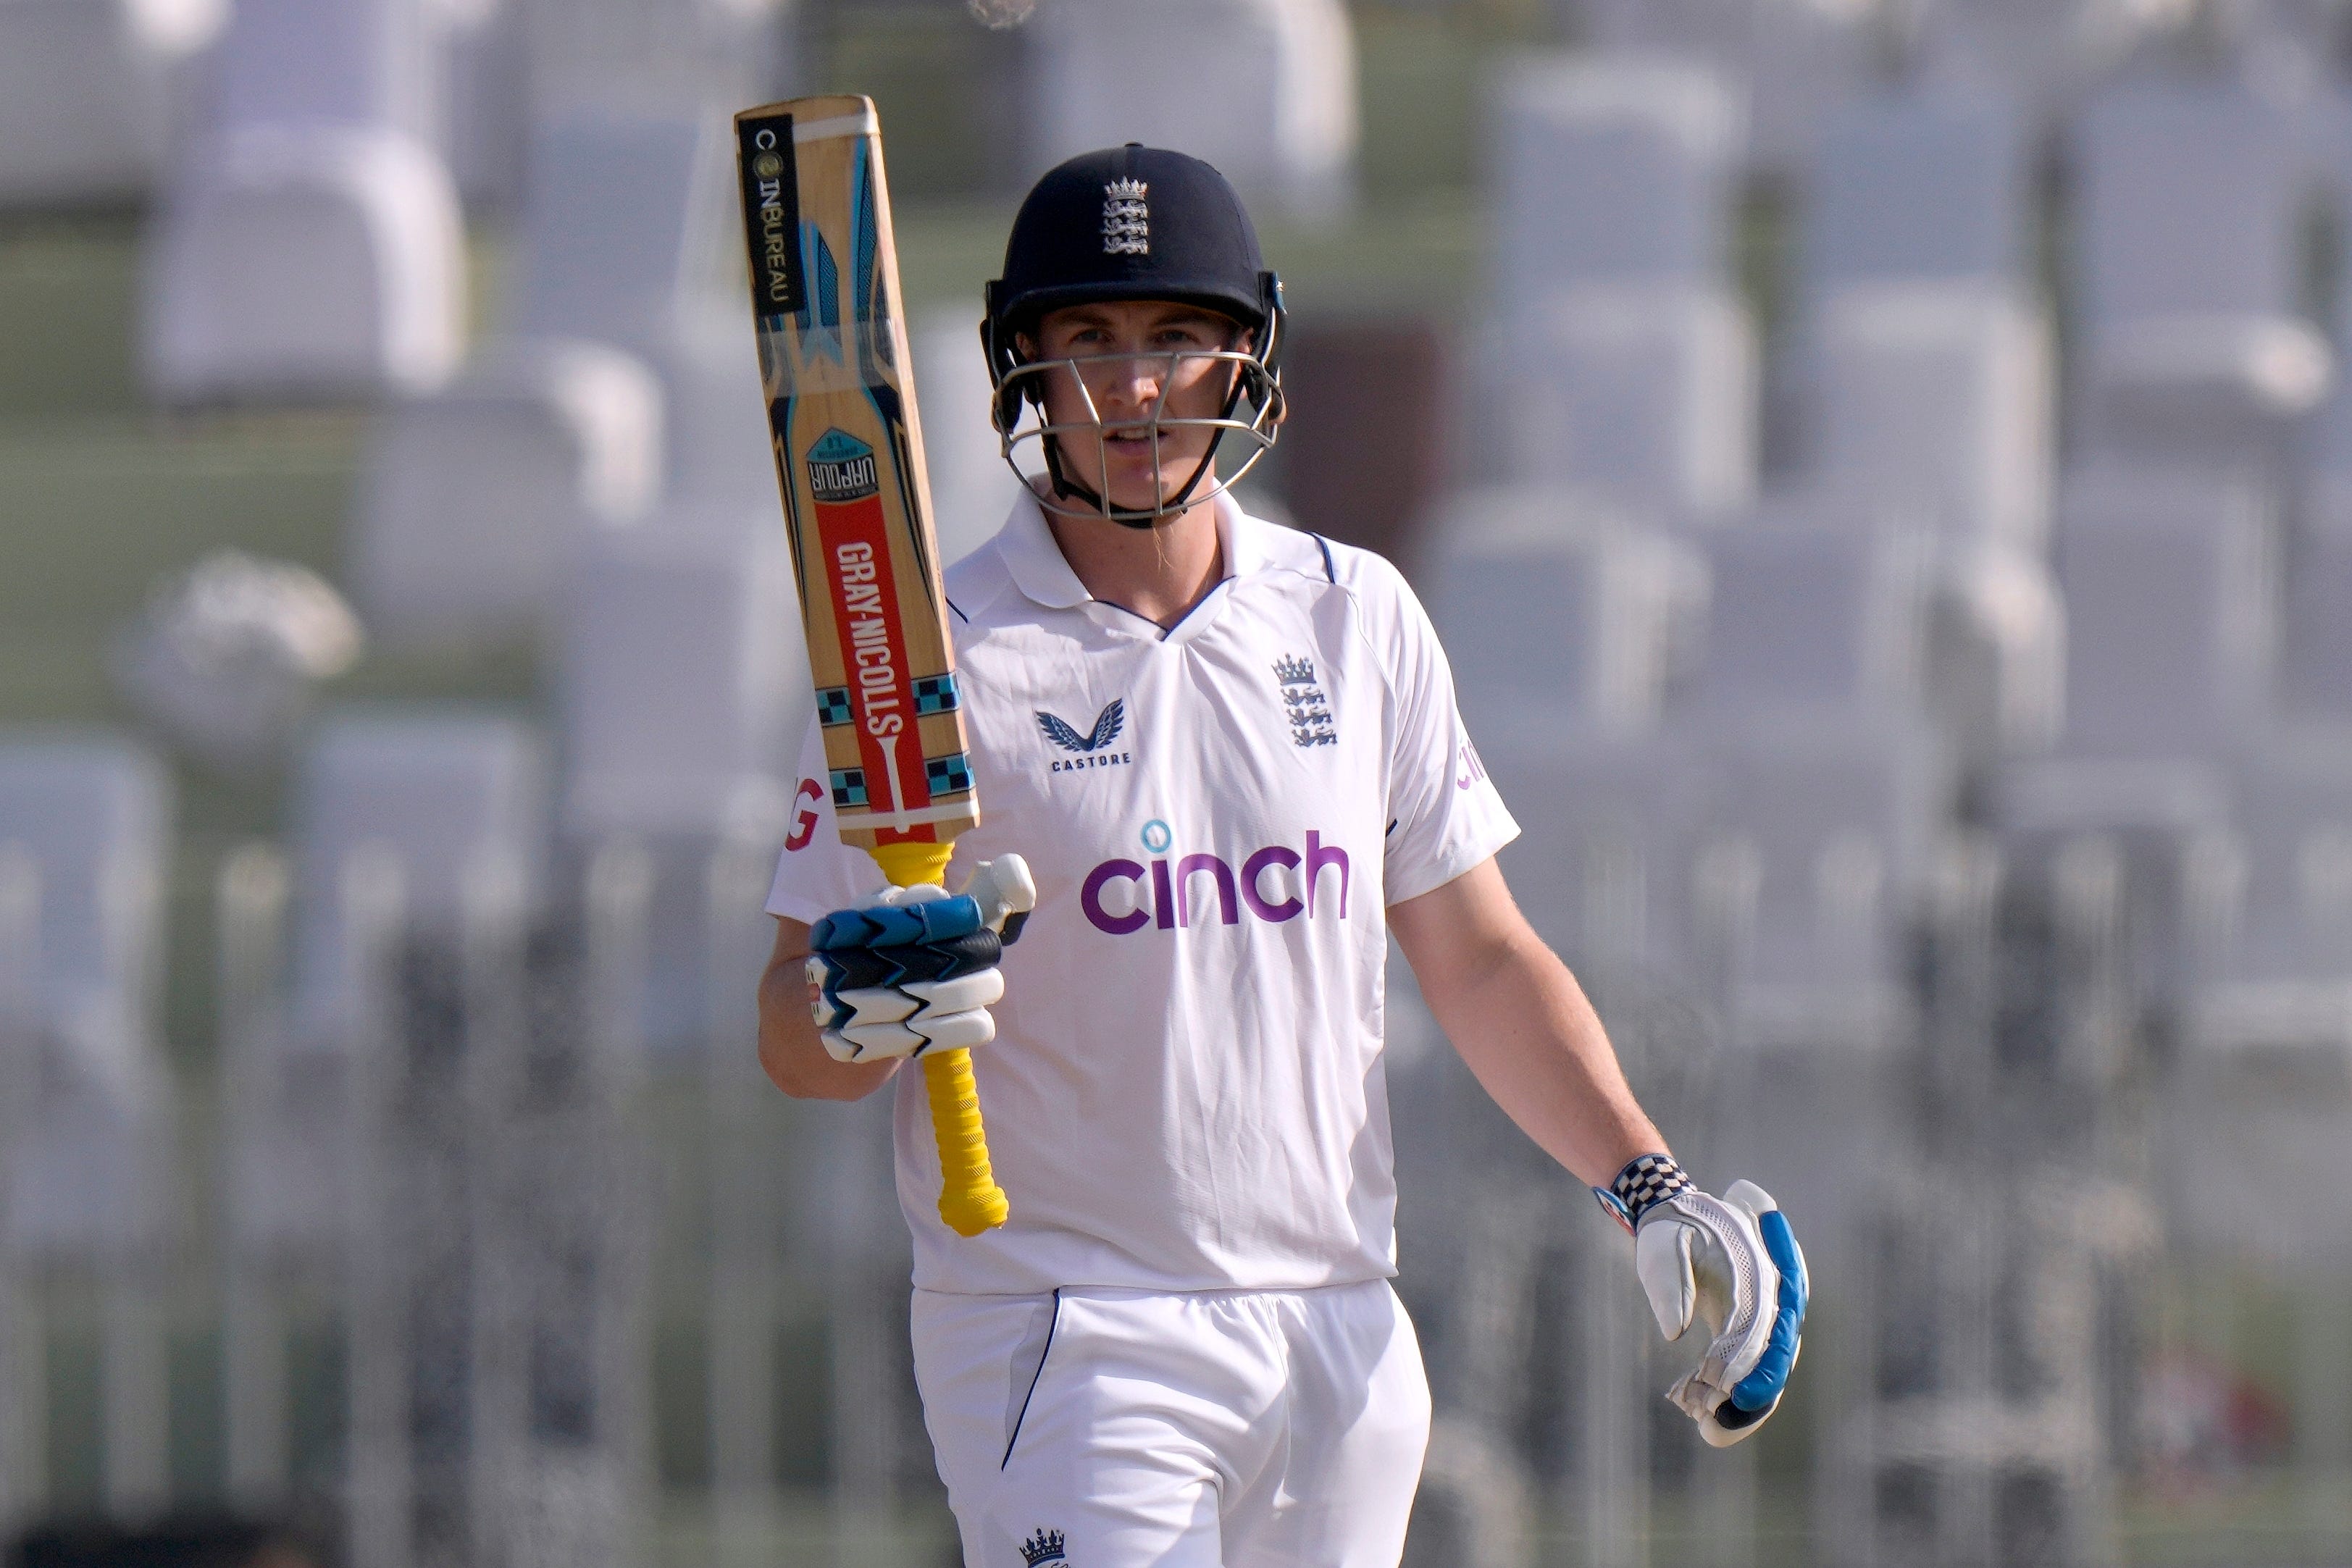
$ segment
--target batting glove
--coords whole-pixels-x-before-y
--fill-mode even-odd
[[[1719,1199],[1696,1188],[1670,1156],[1647,1155],[1630,1163],[1607,1189],[1593,1189],[1602,1203],[1635,1237],[1636,1271],[1664,1338],[1677,1342],[1698,1317],[1713,1334],[1699,1366],[1672,1385],[1667,1397],[1696,1421],[1706,1443],[1725,1448],[1752,1433],[1776,1409],[1799,1354],[1810,1287],[1802,1254],[1774,1199],[1753,1182],[1737,1181]]]
[[[883,889],[857,908],[835,912],[813,925],[806,969],[813,1014],[828,1054],[844,1062],[919,1056],[933,1049],[966,1049],[985,1044],[995,1037],[990,1007],[1004,994],[999,962],[1002,946],[1015,940],[1035,897],[1034,883],[1021,856],[1006,855],[978,866],[962,893],[951,895],[936,883]]]

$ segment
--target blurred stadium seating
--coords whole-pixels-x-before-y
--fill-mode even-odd
[[[1137,138],[1208,155],[1246,187],[1294,308],[1296,427],[1244,498],[1398,558],[1446,638],[1471,732],[1527,831],[1503,859],[1527,913],[1579,971],[1677,1149],[1711,1182],[1753,1176],[1788,1202],[1820,1276],[1811,1344],[1784,1414],[1753,1445],[1704,1452],[1659,1398],[1683,1353],[1658,1344],[1610,1228],[1481,1096],[1395,967],[1391,1008],[1405,1294],[1426,1344],[1439,1416],[1408,1563],[2276,1564],[2352,1561],[2352,7],[2331,0],[1041,0],[1027,26],[991,33],[950,0],[0,0],[0,1521],[35,1564],[311,1562],[311,1538],[228,1520],[327,1517],[351,1566],[942,1562],[950,1542],[899,1332],[906,1275],[881,1111],[785,1103],[748,1051],[766,888],[807,703],[740,286],[724,115],[793,90],[870,90],[884,114],[943,553],[982,542],[1008,504],[974,326],[1017,192],[1059,154]],[[109,681],[155,586],[222,548],[315,569],[359,606],[368,650],[283,759],[233,776]]]

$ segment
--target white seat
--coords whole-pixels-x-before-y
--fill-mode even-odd
[[[1970,284],[1850,285],[1824,296],[1817,340],[1821,383],[1811,479],[1825,490],[1902,511],[1948,536],[2038,548],[2046,526],[2052,476],[2053,383],[2049,345],[2042,323],[2003,291]]]
[[[2352,1186],[2352,1113],[2339,1089],[2323,1090],[2294,1075],[2215,1074],[2201,1061],[2183,1075],[2157,1134],[2164,1151],[2168,1233],[2276,1273],[2320,1279],[2330,1291],[2352,1262],[2352,1240],[2344,1226],[2342,1195]],[[2342,1406],[2323,1400],[2331,1417]]]
[[[160,958],[160,903],[170,868],[172,800],[167,776],[153,757],[126,742],[102,737],[54,737],[20,731],[0,739],[0,842],[21,845],[41,883],[38,961],[33,969],[39,1008],[55,1017],[68,1014],[97,998],[134,1016],[147,1004]]]
[[[205,131],[192,138],[189,166],[169,183],[163,222],[148,249],[142,342],[147,380],[156,394],[171,402],[351,400],[414,393],[437,385],[455,371],[462,348],[467,299],[463,230],[454,183],[443,156],[440,61],[450,10],[425,0],[353,0],[326,7],[300,0],[240,0],[216,54],[217,78]]]
[[[1655,728],[1669,688],[1691,643],[1705,588],[1696,555],[1667,535],[1631,526],[1572,493],[1523,487],[1467,492],[1448,501],[1434,530],[1430,611],[1453,666],[1465,727],[1522,831],[1502,861],[1519,904],[1547,940],[1595,977],[1604,968],[1622,977],[1632,965],[1665,976],[1683,967],[1688,946],[1662,918],[1675,906],[1649,894],[1649,881],[1675,866],[1704,794],[1705,773],[1688,749],[1664,741]]]
[[[719,300],[743,313],[728,264],[740,261],[740,220],[731,205],[730,153],[722,137],[692,113],[632,114],[580,108],[543,122],[534,133],[529,173],[531,195],[523,216],[506,332],[527,338],[589,339],[651,356],[668,349],[695,315]],[[592,182],[579,178],[584,169],[597,172]]]
[[[1003,456],[989,414],[992,391],[973,312],[966,308],[936,309],[917,319],[911,327],[909,350],[917,382],[917,398],[941,561],[950,565],[992,537],[1005,521],[1021,486]]]
[[[352,522],[353,580],[370,626],[389,643],[412,644],[515,636],[536,627],[556,598],[565,558],[583,530],[624,526],[644,518],[657,498],[664,473],[664,394],[659,382],[641,359],[609,347],[576,340],[507,344],[482,356],[450,388],[389,411],[377,427]]]
[[[1923,8],[1916,49],[1926,76],[1975,89],[1997,89],[2013,95],[2024,110],[2042,120],[2069,111],[2084,91],[2100,82],[2138,47],[2179,24],[2179,13],[2137,0],[2070,0],[2066,5],[2042,0],[1938,0]]]
[[[1703,1075],[1712,1158],[1755,1176],[1791,1211],[1808,1214],[1822,1238],[1808,1249],[1829,1254],[1852,1244],[1871,1201],[1852,1178],[1856,1164],[1882,1169],[1895,1156],[1892,1108],[1919,1024],[1910,982],[1913,936],[1933,908],[1935,873],[1953,824],[1956,784],[1941,738],[1915,714],[1895,713],[1797,716],[1759,708],[1746,721],[1710,722],[1698,736],[1715,777],[1708,814],[1663,892],[1678,902],[1709,1009],[1719,1019],[1727,1053]]]
[[[2331,476],[2312,486],[2296,520],[2298,526],[2285,541],[2278,694],[2284,720],[2352,730],[2352,484]]]
[[[1313,219],[1335,217],[1349,202],[1358,133],[1353,29],[1341,0],[1090,0],[1089,5],[1041,6],[1031,25],[1035,75],[1033,162],[1039,171],[1081,152],[1132,141],[1183,150],[1213,164],[1244,192],[1294,215]]]
[[[1744,1047],[1883,1051],[1901,1040],[1909,1021],[1904,942],[1924,910],[1936,853],[1951,820],[1955,796],[1948,750],[1920,716],[1897,711],[1867,714],[1779,711],[1759,706],[1744,722],[1727,722],[1707,746],[1718,779],[1704,843],[1688,865],[1690,923],[1719,976],[1735,1042]]]
[[[528,90],[531,69],[523,43],[520,0],[490,0],[450,8],[443,57],[445,84],[441,139],[449,168],[469,214],[509,214],[520,209],[531,113]]]
[[[762,393],[740,287],[740,219],[733,198],[733,152],[722,119],[705,113],[573,108],[543,120],[533,139],[530,183],[506,335],[520,342],[585,340],[635,355],[659,378],[664,396],[662,494],[666,500],[775,503]],[[583,186],[574,171],[599,169],[600,178]]]
[[[0,743],[0,852],[18,856],[33,880],[32,955],[7,955],[6,968],[28,979],[31,1039],[10,1041],[12,1051],[31,1051],[7,1069],[19,1100],[7,1150],[7,1238],[12,1248],[52,1254],[106,1255],[152,1238],[163,1215],[156,1126],[170,1112],[171,1083],[154,1036],[163,902],[172,849],[171,793],[166,776],[152,756],[114,739],[18,735]]]
[[[1934,563],[1926,689],[1928,706],[1967,765],[2041,753],[2054,744],[2063,722],[2066,615],[2045,558],[2039,552],[2000,540],[1944,543]]]
[[[1690,905],[1681,884],[1710,815],[1717,781],[1704,748],[1678,731],[1593,730],[1562,709],[1526,705],[1509,723],[1487,703],[1486,719],[1465,713],[1487,772],[1522,831],[1498,857],[1516,901],[1538,934],[1589,982],[1605,988],[1612,980],[1697,1001],[1700,989]]]
[[[294,808],[296,941],[293,953],[298,1043],[338,1048],[369,988],[353,934],[344,929],[346,880],[357,856],[381,852],[397,875],[400,915],[410,931],[447,936],[458,929],[478,877],[503,878],[528,904],[541,896],[548,842],[548,789],[542,746],[529,725],[495,715],[390,708],[345,710],[324,720],[299,770]]]
[[[2200,840],[2186,886],[2189,972],[2180,1008],[2180,1060],[2163,1141],[2169,1202],[2181,1234],[2294,1272],[2340,1270],[2352,1262],[2352,1228],[2344,1224],[2343,1193],[2352,1189],[2352,745],[2338,736],[2289,737],[2252,749],[2233,768],[2237,825]]]
[[[2044,553],[2007,540],[1940,535],[1922,525],[1928,509],[1873,497],[1853,488],[1796,485],[1760,505],[1740,528],[1724,531],[1730,563],[1744,535],[1773,552],[1772,535],[1789,529],[1850,536],[1864,542],[1859,559],[1875,561],[1854,584],[1875,575],[1891,595],[1880,607],[1894,613],[1857,623],[1865,657],[1882,660],[1885,675],[1853,688],[1853,698],[1864,705],[1920,706],[1952,748],[1957,765],[1974,772],[2010,758],[2043,753],[2055,742],[2064,698],[2064,613]],[[1757,580],[1766,597],[1747,618],[1769,634],[1773,571]],[[1845,591],[1825,580],[1791,592],[1835,595]],[[1842,553],[1845,548],[1816,544],[1801,548]],[[1830,621],[1848,612],[1832,609]]]
[[[1581,13],[1587,39],[1605,51],[1669,55],[1706,66],[1739,91],[1749,106],[1758,158],[1768,165],[1783,169],[1799,157],[1818,120],[1869,81],[1874,61],[1873,19],[1867,6],[1821,4],[1814,0],[1594,0]]]
[[[690,113],[628,115],[580,108],[542,123],[534,140],[511,310],[501,333],[451,387],[389,412],[367,456],[352,524],[357,582],[370,620],[395,642],[509,636],[551,625],[562,599],[562,566],[590,530],[639,522],[663,499],[715,489],[746,498],[774,496],[755,358],[736,290],[721,288],[723,243],[731,231],[719,136]]]
[[[1870,94],[1828,117],[1810,160],[1803,231],[1803,293],[1813,298],[1857,285],[1930,281],[1966,282],[2001,291],[2021,283],[2030,264],[2032,190],[2024,125],[2007,102],[1996,95],[1949,89]]]
[[[1708,564],[1709,596],[1704,654],[1693,694],[1693,706],[1713,721],[1765,712],[1847,716],[1916,708],[1928,608],[1928,558],[1922,539],[1896,529],[1872,529],[1791,517],[1720,530],[1702,541]]]
[[[2074,267],[2084,322],[2084,349],[2101,437],[2143,446],[2200,438],[2228,446],[2311,410],[2327,391],[2333,367],[2326,340],[2299,315],[2303,218],[2313,190],[2303,136],[2291,109],[2243,87],[2139,82],[2111,88],[2093,103],[2075,130],[2074,157],[2082,192]]]
[[[1727,277],[1732,184],[1743,143],[1742,119],[1733,98],[1704,68],[1668,62],[1534,55],[1511,59],[1497,78],[1488,177],[1496,225],[1494,250],[1495,319],[1513,324],[1563,285],[1606,283],[1717,285]]]
[[[1935,730],[1923,702],[1922,678],[1933,583],[1926,539],[1901,528],[1769,515],[1705,538],[1709,589],[1705,650],[1689,702],[1672,716],[1717,774],[1709,817],[1666,885],[1726,1017],[1733,1042],[1743,1049],[1883,1052],[1903,1039],[1911,1022],[1901,942],[1920,910],[1935,853],[1951,817],[1956,788],[1952,747]]]
[[[529,116],[534,123],[584,110],[658,115],[701,112],[720,117],[772,98],[795,16],[789,5],[740,4],[735,0],[505,0],[520,13],[521,47],[529,61]]]
[[[116,200],[146,193],[163,164],[188,65],[214,39],[227,11],[221,0],[15,0],[0,8],[0,207]]]
[[[1530,489],[1468,491],[1447,503],[1437,531],[1429,612],[1446,647],[1471,733],[1481,738],[1531,726],[1538,714],[1548,733],[1568,727],[1579,737],[1646,731],[1657,723],[1677,658],[1685,653],[1704,595],[1703,569],[1694,553],[1664,534],[1629,526],[1594,509],[1571,493]]]
[[[1510,482],[1580,488],[1654,521],[1685,522],[1716,519],[1752,500],[1756,481],[1757,361],[1753,335],[1741,308],[1726,290],[1695,284],[1584,285],[1544,298],[1523,317],[1496,317],[1486,357],[1495,377],[1495,409],[1501,421],[1501,472]]]
[[[2090,832],[2121,834],[2169,866],[2190,839],[2228,821],[2230,802],[2220,760],[2263,731],[2274,616],[2265,561],[2267,521],[2252,485],[2201,472],[2094,470],[2074,476],[2062,492],[2054,544],[2055,572],[2069,621],[2063,725],[2054,753],[2009,768],[1997,789],[1998,813],[2009,832],[2037,838]]]
[[[148,383],[169,401],[359,399],[430,390],[454,371],[460,353],[465,295],[462,223],[453,185],[436,154],[405,132],[379,128],[303,125],[239,129],[207,147],[186,175],[174,182],[147,260],[142,348]]]
[[[2235,823],[2200,844],[2186,890],[2194,974],[2187,1016],[2187,1044],[2218,1062],[2233,1059],[2246,1067],[2316,1080],[2316,1087],[2352,1096],[2352,745],[2342,736],[2288,736],[2252,748],[2231,767]]]
[[[330,7],[300,0],[237,0],[217,55],[214,122],[231,132],[259,126],[343,126],[385,129],[425,142],[436,140],[441,110],[438,53],[452,9],[410,0],[350,0]]]
[[[2263,709],[2275,613],[2268,573],[2267,520],[2258,495],[2249,486],[2206,475],[2139,471],[2092,473],[2071,479],[2063,494],[2053,556],[2070,624],[2064,751],[2077,755],[2149,758],[2223,754],[2255,733]]]
[[[568,594],[559,699],[567,763],[562,814],[566,830],[589,841],[606,836],[762,839],[782,832],[788,785],[782,775],[811,701],[787,540],[771,506],[662,517],[646,526],[596,534],[578,559]]]

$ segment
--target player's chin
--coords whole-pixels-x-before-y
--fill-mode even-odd
[[[1135,511],[1156,509],[1175,500],[1191,484],[1204,455],[1200,452],[1180,453],[1164,444],[1156,465],[1148,452],[1128,456],[1113,453],[1102,491],[1121,509]],[[1204,487],[1210,476],[1203,475],[1203,486],[1192,486],[1195,490]]]

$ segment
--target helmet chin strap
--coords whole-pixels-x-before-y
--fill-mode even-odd
[[[1216,447],[1224,432],[1219,431],[1213,437],[1209,450],[1178,495],[1149,513],[1114,507],[1105,497],[1067,474],[1061,462],[1056,442],[1045,442],[1045,465],[1056,497],[1075,501],[1118,525],[1139,531],[1150,531],[1189,509],[1189,498],[1213,465]]]

